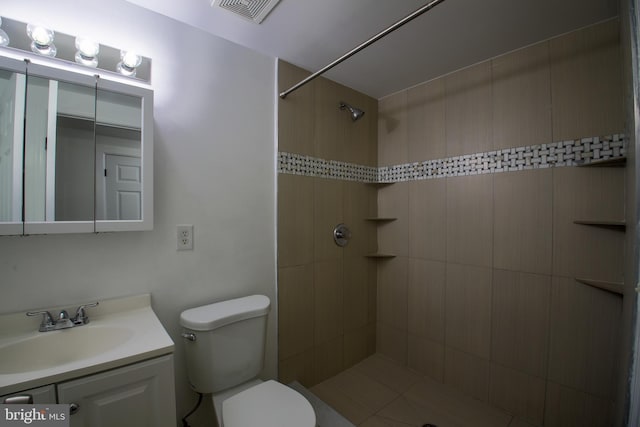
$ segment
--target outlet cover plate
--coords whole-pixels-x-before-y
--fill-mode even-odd
[[[186,250],[193,250],[193,224],[183,224],[181,225],[177,225],[177,250],[181,251]]]

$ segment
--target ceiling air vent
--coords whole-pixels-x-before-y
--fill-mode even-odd
[[[261,22],[277,4],[281,0],[212,0],[212,7],[218,6],[224,9],[226,9],[244,18],[257,23]]]

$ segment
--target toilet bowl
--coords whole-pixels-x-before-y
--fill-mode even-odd
[[[181,314],[180,323],[184,329],[183,333],[187,363],[187,371],[191,387],[199,393],[211,393],[219,427],[316,427],[315,413],[311,405],[299,392],[273,380],[263,382],[257,378],[264,365],[267,317],[270,307],[270,301],[266,296],[255,295],[184,310]]]
[[[272,427],[315,427],[315,413],[309,402],[298,392],[274,380],[270,380],[257,385],[253,386],[227,399],[222,402],[222,426],[227,427],[244,427],[249,426]]]

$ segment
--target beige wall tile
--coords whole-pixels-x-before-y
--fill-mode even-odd
[[[309,177],[279,174],[278,179],[278,266],[282,267],[299,265],[311,263],[313,259],[314,243],[313,237],[314,229],[314,179]]]
[[[539,425],[543,423],[544,414],[545,392],[546,385],[545,380],[508,368],[491,363],[491,372],[489,402],[492,404],[507,411],[512,414],[522,417]]]
[[[314,343],[313,331],[314,327],[314,268],[312,264],[294,267],[282,268],[278,269],[278,282],[279,286],[278,299],[278,321],[279,357],[282,361],[313,347]]]
[[[446,260],[446,179],[430,179],[426,180],[413,181],[409,183],[409,256],[416,258],[422,258],[434,260]]]
[[[439,382],[444,382],[444,362],[445,348],[442,342],[438,342],[408,334],[408,367]]]
[[[314,156],[326,159],[341,160],[341,155],[343,147],[345,127],[349,122],[348,114],[340,110],[339,106],[344,90],[339,84],[327,79],[316,79],[315,106],[314,150]]]
[[[376,332],[376,352],[389,358],[401,364],[406,366],[407,362],[407,334],[406,330],[397,329],[379,321],[378,320]]]
[[[364,326],[356,329],[346,330],[344,334],[344,342],[343,346],[344,350],[344,356],[343,358],[344,368],[349,368],[372,354],[369,346],[371,329],[368,324]]]
[[[314,266],[314,339],[316,345],[322,344],[328,341],[341,337],[344,331],[343,322],[343,314],[344,310],[343,303],[343,264],[342,260],[334,260],[336,261],[316,262]]]
[[[567,167],[554,169],[554,199],[553,274],[568,277],[582,277],[587,279],[623,282],[624,232],[583,225],[573,224],[573,220],[624,220],[624,190],[623,171],[611,168],[576,168]]]
[[[542,144],[552,142],[551,123],[551,99],[548,43],[544,42],[504,55],[492,60],[493,90],[493,129],[494,149],[499,149]]]
[[[491,360],[517,370],[546,379],[548,352],[549,315],[551,283],[551,276],[545,276],[501,270],[493,270],[493,277],[491,355]]]
[[[344,352],[343,345],[343,336],[338,336],[338,337],[317,346],[315,348],[313,363],[314,375],[314,383],[316,384],[325,380],[341,372],[344,368],[343,357]]]
[[[375,270],[371,268],[371,261],[363,257],[344,258],[343,311],[344,329],[349,330],[361,328],[365,326],[370,320],[370,314],[369,293],[372,291],[371,282],[376,283],[376,277]]]
[[[410,258],[409,263],[408,288],[408,334],[442,343],[444,343],[445,319],[445,282],[446,264],[438,261],[432,261]]]
[[[490,355],[492,270],[490,268],[453,264],[448,262],[446,274],[445,339],[446,346],[455,348],[470,353],[488,360]]]
[[[392,259],[381,261],[378,267],[378,304],[377,317],[379,322],[403,331],[407,331],[408,301],[407,297],[408,293],[408,258],[402,257],[397,257]]]
[[[492,174],[447,178],[447,199],[446,210],[447,220],[446,237],[447,261],[451,262],[491,267],[492,263],[493,205],[493,178]]]
[[[409,162],[408,153],[407,130],[407,92],[403,91],[379,100],[378,105],[378,166],[385,166],[405,163]]]
[[[487,61],[472,66],[444,77],[446,98],[445,102],[446,128],[446,141],[447,157],[489,151],[493,149],[492,136],[492,107],[491,62]]]
[[[344,198],[344,184],[341,180],[317,178],[314,178],[314,212],[313,216],[314,220],[314,261],[334,260],[342,258],[344,249],[335,244],[333,237],[333,231],[337,225],[344,222],[343,202]]]
[[[445,373],[444,378],[445,384],[452,386],[459,391],[484,402],[488,401],[490,365],[488,360],[448,347],[445,347]]]
[[[408,162],[419,162],[432,159],[446,158],[445,122],[445,87],[443,78],[439,78],[408,89],[407,94],[407,122],[408,144]]]
[[[580,284],[571,279],[554,277],[552,285],[551,302],[551,329],[548,379],[552,381],[570,387],[604,398],[612,398],[615,374],[618,358],[619,334],[621,310],[621,299],[618,295]]]
[[[315,88],[316,82],[314,81],[302,87],[295,93],[285,99],[278,99],[278,151],[310,155],[314,155],[315,103]],[[309,72],[283,61],[278,61],[278,81],[279,91],[282,92],[308,76]]]
[[[286,359],[279,361],[279,372],[278,380],[284,384],[287,384],[295,380],[296,380],[306,387],[312,387],[315,383],[313,367],[314,349],[309,350]]]
[[[545,412],[544,427],[608,427],[613,425],[611,406],[610,402],[573,389],[556,384],[548,381],[545,408]]]
[[[344,132],[341,145],[338,147],[340,154],[339,160],[352,163],[376,166],[377,152],[377,144],[374,143],[377,139],[377,100],[341,85],[341,100],[349,104],[366,112],[359,120],[354,122],[350,117],[349,113],[345,111],[340,111],[344,117],[340,120],[343,122]]]
[[[552,217],[553,177],[551,169],[499,173],[494,175],[494,267],[498,268],[542,274],[551,274],[552,262]]]
[[[351,232],[351,238],[348,244],[344,249],[344,256],[360,256],[370,253],[375,252],[377,245],[377,231],[376,224],[371,221],[367,221],[366,218],[374,216],[377,211],[377,193],[375,187],[359,182],[343,181],[344,194],[343,207],[344,205],[343,221],[349,228]]]
[[[409,201],[409,182],[399,182],[392,185],[383,187],[378,190],[378,216],[396,218],[396,220],[378,224],[378,249],[380,252],[391,253],[398,256],[408,256],[408,243],[409,223],[408,219]]]
[[[618,19],[612,20],[558,37],[550,41],[551,82],[553,105],[553,140],[557,141],[582,137],[607,135],[620,132],[624,129],[623,125],[621,68]]]

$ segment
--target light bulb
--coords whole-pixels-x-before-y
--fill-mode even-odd
[[[83,37],[76,37],[75,46],[77,50],[75,57],[75,61],[80,64],[96,68],[98,64],[97,56],[99,52],[99,43],[87,38]]]
[[[32,41],[31,48],[34,53],[37,53],[42,55],[54,57],[57,53],[57,49],[53,43],[54,37],[54,32],[51,30],[44,27],[31,24],[27,24],[27,33]]]
[[[126,76],[135,77],[136,73],[136,69],[142,62],[142,57],[133,51],[121,51],[121,61],[117,65],[117,71]]]
[[[135,68],[139,66],[141,64],[142,60],[141,56],[136,53],[132,51],[123,51],[121,54],[121,58],[123,65],[129,68]]]

